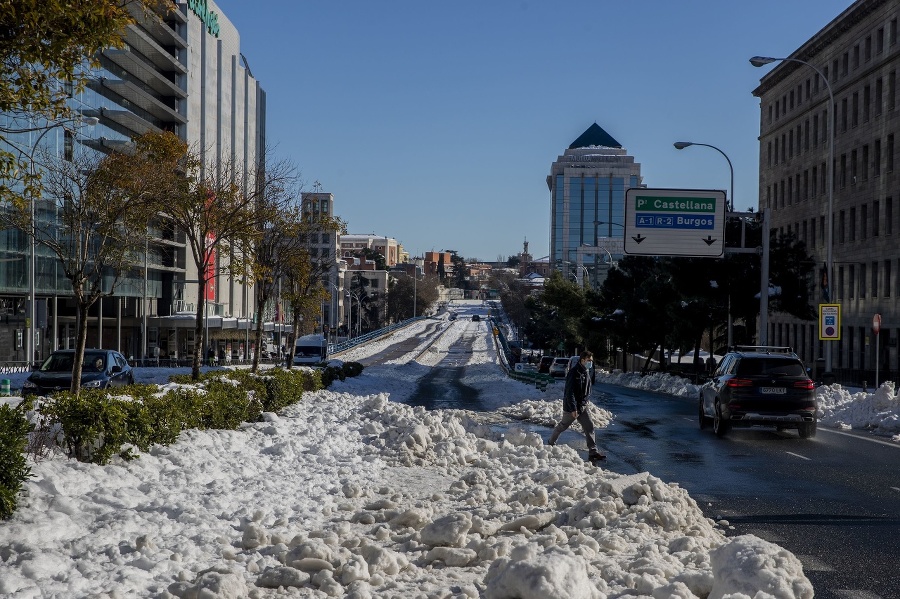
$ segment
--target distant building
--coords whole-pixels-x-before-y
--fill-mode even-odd
[[[378,236],[374,234],[347,234],[339,236],[340,254],[344,259],[351,258],[364,249],[368,249],[383,256],[387,267],[389,268],[397,264],[400,260],[401,254],[405,254],[401,246],[396,239],[384,236]]]
[[[617,141],[595,122],[566,149],[551,166],[551,174],[546,178],[550,196],[550,267],[562,271],[565,276],[581,279],[585,272],[578,272],[579,249],[587,247],[606,248],[614,255],[621,253],[624,230],[625,190],[642,185],[640,166]],[[583,267],[593,286],[597,286],[605,276],[609,261],[605,250],[590,251],[582,250]]]
[[[787,57],[811,63],[823,76],[805,64],[783,60],[764,76],[753,93],[760,101],[760,151],[759,210],[769,212],[771,228],[781,234],[791,232],[806,245],[815,262],[813,303],[836,303],[841,305],[840,341],[820,341],[817,321],[803,321],[775,312],[769,318],[768,343],[793,347],[809,365],[824,355],[824,343],[832,343],[832,367],[839,381],[860,385],[863,380],[873,383],[876,364],[882,381],[900,372],[898,349],[898,323],[900,319],[900,224],[897,219],[900,212],[900,164],[897,159],[900,136],[900,104],[897,91],[900,51],[898,36],[899,2],[885,0],[858,0]],[[825,297],[822,283],[827,252],[829,124],[829,93],[823,77],[830,83],[834,98],[833,229],[832,246],[834,270],[830,274],[830,297]],[[872,326],[874,314],[882,316],[877,355]]]

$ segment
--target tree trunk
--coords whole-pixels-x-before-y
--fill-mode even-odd
[[[76,339],[72,378],[70,389],[72,393],[77,395],[80,391],[80,381],[82,373],[86,342],[87,332],[88,310],[92,302],[87,304],[83,300],[77,302],[76,331]]]
[[[292,324],[292,330],[293,332],[291,336],[292,340],[289,352],[287,364],[288,369],[292,368],[294,358],[296,351],[296,341],[299,336],[300,316],[297,311],[293,311]],[[325,341],[327,346],[328,341],[326,335]]]
[[[206,285],[205,275],[201,275],[198,284],[198,299],[195,326],[195,345],[193,355],[191,376],[193,381],[199,380],[200,374],[201,356],[205,345],[204,330],[204,319],[206,316],[204,312],[205,305]]]
[[[261,282],[257,282],[257,309],[256,328],[254,332],[255,345],[256,349],[252,362],[251,368],[251,372],[256,373],[259,367],[259,361],[262,350],[263,319],[265,306],[268,300],[268,293],[264,290],[265,284]]]

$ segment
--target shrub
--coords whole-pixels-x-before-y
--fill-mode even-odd
[[[122,451],[121,446],[132,441],[128,428],[129,417],[135,418],[135,406],[127,406],[125,401],[111,397],[105,390],[93,389],[82,389],[78,395],[67,392],[61,392],[53,395],[41,408],[45,427],[59,424],[62,429],[62,437],[57,443],[66,450],[68,456],[83,461],[88,461],[99,464],[106,464],[112,456],[118,453],[126,460],[134,457],[129,450]]]
[[[30,469],[27,465],[25,451],[28,441],[27,436],[32,427],[23,414],[7,405],[1,405],[0,410],[0,519],[8,519],[14,512],[17,506],[18,495],[22,486],[30,475]]]
[[[357,362],[345,362],[342,367],[345,377],[354,377],[360,375],[365,367],[361,363]]]
[[[206,393],[199,396],[202,406],[200,422],[200,428],[229,429],[236,429],[242,422],[256,420],[261,413],[261,402],[255,399],[251,399],[248,393],[238,384],[220,378],[203,383]]]

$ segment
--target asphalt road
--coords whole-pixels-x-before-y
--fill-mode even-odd
[[[709,429],[699,430],[696,400],[598,384],[594,392],[596,403],[617,415],[610,428],[597,432],[598,444],[608,452],[607,468],[624,473],[648,471],[664,480],[675,482],[686,488],[708,517],[729,522],[728,535],[752,534],[787,548],[801,560],[819,599],[877,599],[900,598],[900,574],[896,565],[900,555],[900,445],[863,433],[848,434],[820,427],[815,439],[801,440],[795,431],[777,432],[773,429],[736,429],[720,440]],[[567,439],[583,444],[577,437]]]
[[[800,439],[796,432],[770,429],[734,429],[722,440],[709,430],[699,430],[696,399],[676,397],[598,383],[594,389],[594,402],[616,414],[611,426],[597,431],[598,446],[609,456],[603,467],[626,474],[646,471],[666,481],[675,482],[687,489],[707,517],[728,522],[722,527],[728,535],[752,534],[786,548],[800,559],[819,599],[900,599],[900,459],[900,445],[865,433],[839,432],[820,427],[815,439]],[[460,383],[474,337],[466,334],[422,382],[409,402],[429,408],[480,409],[476,391]],[[363,363],[383,363],[415,349],[428,333],[386,350]],[[583,436],[570,429],[559,440],[586,452]],[[550,428],[528,424],[527,428],[549,438]]]

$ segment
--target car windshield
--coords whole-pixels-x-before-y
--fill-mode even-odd
[[[762,359],[744,359],[740,361],[737,374],[740,376],[753,376],[757,375],[768,376],[803,376],[806,374],[802,365],[799,361],[793,360],[760,358]]]
[[[41,367],[40,370],[44,372],[71,372],[73,368],[73,364],[74,354],[52,354],[44,363]]]
[[[52,354],[39,369],[43,372],[66,372],[71,373],[73,369],[74,353],[67,353],[63,354]],[[84,360],[82,368],[83,372],[101,372],[105,370],[105,354],[96,353],[85,353]]]

